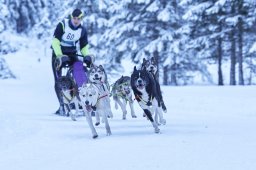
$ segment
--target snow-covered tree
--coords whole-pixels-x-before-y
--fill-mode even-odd
[[[256,76],[256,49],[255,47],[256,41],[255,42],[256,37],[256,2],[251,0],[244,0],[244,7],[246,11],[246,15],[242,15],[243,23],[243,49],[243,68],[244,78],[245,84],[252,84]]]
[[[147,58],[156,57],[160,72],[160,83],[167,85],[171,85],[192,84],[195,77],[200,76],[208,82],[212,83],[212,77],[208,70],[208,66],[213,64],[217,66],[218,84],[223,85],[226,81],[223,75],[223,65],[229,63],[230,67],[230,84],[250,84],[255,83],[255,76],[256,72],[255,61],[256,44],[255,39],[256,3],[252,0],[182,0],[178,1],[154,0],[72,0],[63,1],[59,0],[0,0],[0,37],[4,37],[7,32],[16,32],[19,34],[34,36],[45,41],[50,42],[55,28],[59,21],[69,16],[73,9],[78,8],[82,9],[85,13],[84,23],[87,28],[91,54],[95,55],[97,62],[104,64],[104,66],[110,74],[118,74],[126,69],[121,66],[122,59],[132,59],[136,65],[141,63],[143,58]],[[0,53],[5,54],[16,50],[6,38],[1,38],[0,43]]]
[[[4,79],[15,78],[15,76],[9,68],[6,62],[3,58],[0,58],[0,79]]]

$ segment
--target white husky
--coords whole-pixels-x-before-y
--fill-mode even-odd
[[[98,89],[95,85],[91,84],[86,84],[88,85],[83,85],[79,90],[80,103],[85,113],[86,118],[92,132],[93,138],[97,138],[98,136],[98,135],[93,124],[91,114],[93,111],[102,112],[103,109],[104,111],[104,108],[100,107],[98,100],[99,100],[99,93]],[[103,113],[103,118],[105,121],[105,126],[107,135],[111,135],[111,132],[109,124],[106,115],[105,117]]]
[[[99,92],[99,96],[97,106],[97,110],[95,115],[96,117],[96,124],[94,125],[99,125],[100,123],[100,116],[102,116],[103,117],[102,122],[104,122],[106,121],[105,116],[108,117],[112,118],[113,116],[113,114],[111,110],[110,99],[109,94],[110,94],[109,90],[109,86],[107,80],[107,75],[102,65],[97,66],[93,65],[89,72],[89,81],[97,87]]]

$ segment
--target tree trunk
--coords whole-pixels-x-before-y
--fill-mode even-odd
[[[230,63],[231,61],[230,70],[230,85],[236,85],[236,71],[235,67],[236,63],[236,37],[235,39],[236,28],[234,27],[230,27],[232,28],[230,36],[231,44],[231,56]],[[236,6],[234,0],[232,3],[232,9],[231,14],[234,15],[235,15],[236,8],[235,8]]]
[[[235,28],[233,28],[233,30],[231,32],[231,37],[230,35],[231,43],[231,61],[230,59],[231,63],[229,64],[231,64],[230,69],[230,85],[236,85],[236,72],[235,68],[236,62],[236,48],[235,33]]]
[[[169,73],[168,68],[168,66],[169,65],[163,67],[163,85],[168,85],[168,71]]]
[[[223,84],[224,86],[223,80],[222,65],[222,39],[220,35],[218,38],[218,50],[217,48],[218,55],[217,53],[218,57],[217,55],[218,61],[218,85],[222,86]],[[220,23],[219,27],[220,31],[219,32],[223,31],[222,30],[222,24]]]
[[[177,68],[178,70],[177,65],[175,62],[171,67],[171,80],[170,84],[173,85],[177,86],[178,85],[177,80],[177,73],[176,75],[177,71]]]
[[[177,59],[176,55],[173,55],[172,62],[172,64],[170,68],[171,79],[170,84],[172,85],[176,85],[177,86],[178,85],[177,80],[177,73],[178,69],[177,71],[178,67],[177,69],[176,57]]]
[[[156,49],[153,53],[154,58],[155,57],[158,70],[158,74],[156,76],[157,81],[159,81],[159,71],[160,69],[159,64],[160,66],[159,61],[159,54],[157,50]]]
[[[253,66],[254,68],[253,62],[253,58],[251,55],[249,59],[251,59],[249,61],[249,65],[250,71],[248,81],[248,85],[252,85],[253,73]]]
[[[239,65],[238,64],[239,78],[239,85],[244,85],[243,67],[243,37],[242,24],[242,20],[241,23],[239,21],[238,30],[239,28],[238,35],[238,63]],[[241,21],[241,18],[240,19]]]
[[[222,65],[222,49],[221,45],[222,47],[222,41],[220,37],[218,40],[218,85],[222,86],[223,84],[224,86],[223,80]]]
[[[239,80],[239,85],[244,85],[244,81],[243,68],[243,21],[241,17],[239,17],[238,24],[238,64]],[[238,3],[238,11],[241,15],[242,12],[243,4],[243,0],[240,0]]]

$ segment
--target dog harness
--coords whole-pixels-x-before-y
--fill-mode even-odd
[[[141,101],[146,105],[148,105],[148,103],[152,103],[153,97],[150,97],[152,98],[147,101],[143,100],[142,97],[138,96],[140,95],[135,95],[135,99],[134,100],[136,99]]]
[[[63,93],[65,92],[61,91],[61,92],[63,96],[69,103],[74,99],[75,95],[74,96],[75,92],[75,89],[73,88],[69,90],[66,91],[69,91],[71,94],[72,90],[74,92],[72,94],[74,95],[69,95],[72,97],[70,98]]]
[[[101,99],[105,97],[109,96],[109,93],[104,86],[103,82],[100,86],[99,88],[95,82],[94,85],[98,88],[100,92],[103,92],[103,94],[98,97],[97,102]]]

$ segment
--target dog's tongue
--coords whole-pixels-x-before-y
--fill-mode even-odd
[[[86,105],[86,109],[89,113],[92,109],[91,105]]]
[[[144,87],[144,85],[143,84],[139,84],[138,87],[139,89],[143,89]]]

